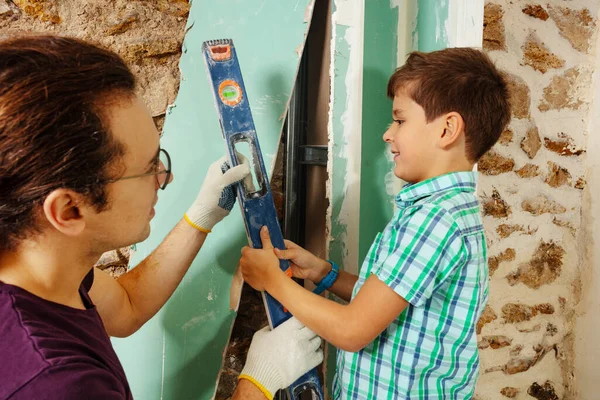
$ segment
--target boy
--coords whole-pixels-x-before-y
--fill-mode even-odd
[[[476,176],[472,166],[495,144],[510,119],[507,85],[501,74],[482,52],[467,48],[453,48],[430,53],[411,53],[405,65],[394,73],[388,82],[388,96],[393,99],[392,124],[382,137],[394,155],[394,174],[408,183],[396,197],[397,210],[383,232],[377,235],[358,277],[337,269],[335,263],[321,260],[293,243],[287,242],[288,250],[273,249],[266,229],[262,233],[264,249],[243,248],[241,264],[245,280],[256,289],[268,291],[302,322],[338,348],[337,372],[333,390],[335,399],[472,399],[478,373],[479,363],[475,326],[488,299],[488,275],[486,245],[478,201],[475,194]],[[294,276],[311,280],[317,284],[316,293],[326,289],[350,303],[342,305],[311,293],[288,279],[278,268],[278,258],[291,260]]]

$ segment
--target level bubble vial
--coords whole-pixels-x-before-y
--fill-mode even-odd
[[[231,80],[226,80],[220,84],[219,89],[219,95],[223,103],[230,106],[234,106],[240,103],[242,99],[242,90],[240,86],[235,81]]]

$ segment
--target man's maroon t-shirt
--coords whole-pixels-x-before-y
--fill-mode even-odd
[[[93,268],[83,281],[79,291],[86,309],[81,310],[44,300],[18,287],[0,282],[0,399],[22,400],[57,399],[67,400],[76,399],[133,399],[122,367],[112,346],[101,319],[88,294],[93,282]]]

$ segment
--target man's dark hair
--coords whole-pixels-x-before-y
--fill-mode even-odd
[[[448,112],[458,112],[463,118],[465,125],[466,149],[470,161],[475,162],[495,144],[509,122],[511,114],[507,84],[502,74],[484,52],[470,48],[450,48],[429,53],[415,52],[410,54],[405,64],[394,72],[388,83],[387,94],[392,100],[400,89],[423,108],[428,122]]]
[[[69,188],[83,195],[99,212],[107,208],[106,183],[110,178],[108,165],[124,155],[124,147],[108,132],[106,106],[134,96],[135,78],[123,60],[115,53],[76,39],[52,36],[29,36],[0,41],[0,252],[14,250],[23,238],[39,229],[36,225],[36,211],[50,193],[59,188]]]

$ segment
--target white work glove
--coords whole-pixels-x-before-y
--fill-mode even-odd
[[[288,387],[304,374],[318,365],[323,361],[323,353],[320,347],[321,343],[321,338],[293,317],[271,331],[268,326],[255,333],[248,354],[246,363],[238,379],[247,379],[260,389],[267,398],[271,400],[277,391]]]
[[[190,225],[205,233],[210,233],[215,224],[216,224],[229,214],[235,203],[236,197],[236,190],[232,185],[237,182],[249,177],[251,179],[249,166],[247,160],[239,154],[237,155],[242,163],[236,167],[230,168],[225,156],[213,163],[209,168],[199,193],[193,204],[185,214],[184,218]]]

